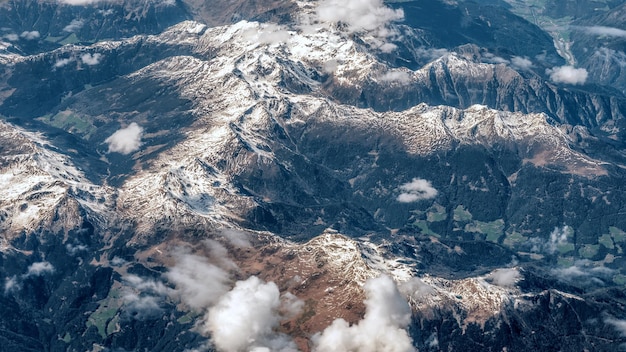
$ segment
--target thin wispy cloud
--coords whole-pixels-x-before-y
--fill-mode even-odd
[[[588,33],[598,35],[598,36],[619,37],[626,38],[626,30],[618,28],[613,27],[599,26],[590,26],[588,27],[576,27]]]
[[[78,19],[74,19],[66,26],[63,29],[64,32],[75,32],[82,28],[84,25],[85,24],[83,20]]]

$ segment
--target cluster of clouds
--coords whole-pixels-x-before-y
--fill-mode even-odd
[[[100,53],[84,53],[77,58],[71,57],[59,59],[54,63],[53,68],[60,68],[65,66],[71,63],[76,61],[88,66],[92,66],[100,64],[104,56]]]
[[[227,352],[250,351],[297,351],[297,347],[290,337],[277,331],[278,325],[284,318],[299,314],[304,303],[291,293],[281,295],[276,283],[266,282],[255,276],[236,282],[233,288],[229,271],[236,268],[233,263],[216,256],[223,256],[226,250],[218,241],[205,241],[207,248],[219,265],[212,263],[205,257],[191,253],[187,250],[181,249],[174,253],[177,263],[164,276],[176,287],[166,294],[203,313],[199,327],[201,332],[212,337],[212,342],[219,351]],[[223,237],[235,239],[230,243],[247,245],[235,230]],[[161,290],[157,288],[152,291]]]
[[[133,122],[129,125],[116,131],[104,141],[109,147],[108,151],[120,153],[126,155],[139,150],[142,143],[141,139],[145,130],[136,123]]]
[[[19,290],[21,285],[20,283],[20,279],[23,280],[32,277],[42,276],[46,274],[51,274],[55,272],[55,268],[50,262],[46,261],[41,261],[39,262],[35,262],[28,266],[25,274],[22,275],[18,278],[17,276],[9,277],[5,277],[4,292],[5,295],[16,290]]]
[[[396,352],[408,352],[415,351],[411,339],[406,330],[411,320],[411,310],[405,299],[400,293],[394,281],[389,276],[383,275],[377,278],[370,279],[365,283],[364,288],[367,297],[365,301],[366,311],[364,318],[356,324],[350,326],[344,319],[337,319],[323,331],[313,336],[312,340],[314,345],[313,352],[346,352],[350,351],[367,352],[379,351]]]
[[[534,66],[533,62],[527,57],[514,56],[509,60],[495,55],[491,53],[486,53],[482,55],[483,61],[488,63],[497,64],[505,64],[510,66],[518,70],[527,71],[531,70]]]
[[[255,276],[234,282],[232,278],[238,267],[226,257],[228,252],[222,243],[214,240],[203,241],[207,255],[198,255],[185,248],[174,249],[171,254],[176,263],[162,277],[171,284],[166,285],[162,281],[142,278],[134,275],[125,275],[124,280],[126,290],[123,295],[124,302],[123,309],[135,319],[156,318],[162,314],[165,300],[170,299],[184,304],[201,314],[194,328],[203,335],[211,337],[210,347],[222,352],[270,352],[298,352],[297,346],[291,337],[279,331],[281,321],[295,318],[303,312],[304,302],[290,292],[281,293],[275,282],[266,282]],[[342,319],[336,319],[332,324],[312,338],[314,352],[364,352],[375,351],[406,352],[415,351],[406,329],[411,320],[411,309],[393,280],[388,276],[384,275],[369,280],[364,284],[366,312],[364,318],[352,326]],[[242,248],[250,246],[247,235],[237,230],[222,231],[222,238],[228,240],[231,245]],[[420,282],[402,285],[408,292],[433,290],[429,286]]]
[[[8,41],[13,42],[20,40],[20,38],[29,41],[38,40],[41,36],[40,32],[35,30],[31,31],[24,31],[20,34],[19,35],[15,33],[8,33],[3,35],[2,38]]]
[[[365,33],[373,37],[373,42],[378,49],[384,52],[392,52],[397,46],[387,41],[392,37],[397,35],[396,31],[392,30],[389,25],[393,22],[404,20],[404,12],[400,9],[395,10],[385,6],[382,0],[321,0],[318,4],[316,11],[318,20],[322,22],[335,23],[345,26],[345,30],[349,33]]]
[[[415,202],[421,200],[433,199],[437,196],[438,192],[432,185],[430,181],[423,179],[418,178],[414,178],[411,182],[404,184],[399,187],[400,193],[397,198],[397,201],[403,203],[408,203]]]

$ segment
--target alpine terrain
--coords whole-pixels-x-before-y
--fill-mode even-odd
[[[616,0],[541,1],[537,0],[0,0],[0,351],[315,351],[319,352],[500,351],[626,351],[626,55],[626,3]]]

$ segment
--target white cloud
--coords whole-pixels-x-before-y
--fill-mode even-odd
[[[63,58],[65,59],[61,59],[57,60],[53,66],[56,68],[60,68],[65,66],[70,63],[74,61],[74,59],[72,58]]]
[[[415,298],[417,299],[425,296],[435,294],[436,292],[433,287],[424,282],[420,278],[414,277],[409,280],[404,282],[400,285],[399,289],[405,296]]]
[[[563,281],[585,286],[589,285],[598,286],[604,286],[605,282],[611,280],[615,272],[615,270],[602,266],[595,265],[594,262],[587,260],[578,260],[571,266],[564,268],[559,268],[551,270],[552,274],[558,279]]]
[[[572,239],[574,234],[574,229],[566,225],[561,227],[555,227],[551,233],[549,239],[545,240],[539,237],[532,238],[527,242],[531,246],[530,251],[536,253],[540,253],[553,254],[557,252],[561,247],[570,243],[570,239]]]
[[[434,187],[433,189],[431,182],[427,180],[415,178],[410,182],[402,185],[398,188],[403,192],[397,197],[397,201],[404,203],[408,203],[415,202],[421,200],[431,199],[437,196],[438,192]]]
[[[188,252],[183,250],[178,250],[175,254],[177,262],[165,275],[167,279],[176,285],[176,290],[171,293],[193,309],[205,309],[216,303],[222,295],[229,291],[229,284],[230,280],[227,272],[215,265],[208,262],[206,258]]]
[[[488,63],[497,64],[507,64],[511,63],[507,60],[501,57],[495,55],[491,53],[487,53],[483,54],[483,60]]]
[[[585,32],[601,36],[618,37],[622,37],[626,38],[626,30],[621,29],[613,27],[599,26],[591,26],[589,27],[581,27]]]
[[[523,57],[515,56],[511,58],[511,65],[516,68],[522,70],[529,70],[534,66],[531,60],[526,57]]]
[[[208,240],[202,241],[209,251],[210,257],[215,259],[218,263],[220,267],[226,270],[234,270],[238,269],[237,264],[230,259],[228,255],[228,251],[222,244],[217,241],[210,239],[206,239]]]
[[[339,66],[339,62],[337,60],[333,59],[332,59],[330,60],[329,60],[324,63],[322,68],[325,73],[330,74],[335,72]]]
[[[222,229],[221,233],[230,243],[236,247],[241,248],[248,248],[252,246],[249,239],[249,235],[245,232],[239,230],[233,229]]]
[[[40,33],[37,31],[25,31],[20,34],[21,39],[22,38],[28,40],[35,40],[40,38]]]
[[[243,37],[247,40],[254,43],[267,44],[274,44],[285,43],[289,42],[291,36],[289,32],[279,25],[270,23],[265,24],[261,24],[261,28],[258,29],[252,28],[243,33]]]
[[[54,272],[54,268],[52,264],[46,261],[42,261],[44,262],[36,262],[32,264],[28,267],[27,272],[24,276],[26,277],[35,276],[40,276],[46,273],[50,273]]]
[[[134,122],[125,128],[119,129],[104,141],[109,145],[109,152],[118,152],[122,154],[128,154],[138,150],[141,145],[141,138],[143,134],[143,128]]]
[[[432,61],[434,60],[450,54],[450,53],[447,49],[441,48],[432,48],[420,47],[416,49],[415,48],[414,52],[416,56],[427,59],[428,61]]]
[[[218,350],[226,352],[251,351],[280,351],[285,352],[298,350],[295,344],[286,334],[277,333],[275,329],[279,323],[281,318],[278,312],[280,305],[280,299],[278,287],[272,282],[264,283],[254,275],[246,280],[237,282],[234,288],[223,296],[209,312],[206,323],[206,328],[210,333]]]
[[[5,280],[4,289],[4,293],[5,295],[15,290],[19,289],[19,283],[16,276],[12,276],[14,277],[6,277]]]
[[[80,252],[89,250],[87,249],[89,248],[85,245],[80,243],[76,245],[70,244],[72,243],[67,243],[66,245],[66,249],[69,254],[73,256],[79,253]]]
[[[84,22],[83,20],[78,19],[74,19],[68,25],[63,28],[63,31],[68,32],[75,32],[83,27],[85,23]]]
[[[9,41],[15,41],[19,40],[19,36],[17,34],[13,33],[10,33],[5,35],[2,37]]]
[[[626,320],[621,320],[610,317],[604,318],[604,322],[608,324],[613,326],[615,330],[617,330],[621,335],[626,336]]]
[[[389,71],[380,77],[380,81],[381,80],[385,82],[397,82],[401,84],[407,84],[411,82],[411,75],[408,73],[404,71]]]
[[[490,273],[488,277],[494,285],[505,287],[510,287],[514,286],[519,280],[521,276],[519,272],[516,268],[507,268],[503,269],[497,269]]]
[[[374,43],[379,49],[385,52],[389,52],[395,49],[395,45],[386,42],[386,39],[397,34],[392,30],[388,28],[389,24],[395,21],[399,21],[404,18],[404,14],[401,9],[395,10],[385,6],[382,0],[323,0],[319,2],[316,10],[318,19],[322,22],[341,23],[347,27],[346,29],[349,33],[364,32],[370,34],[375,38]]]
[[[281,296],[281,304],[280,309],[281,315],[289,319],[295,317],[301,313],[304,307],[304,302],[296,296],[290,292],[287,292]]]
[[[159,317],[164,312],[159,303],[160,298],[152,295],[142,295],[129,291],[124,294],[122,298],[124,302],[124,310],[135,319],[142,320]]]
[[[553,82],[558,83],[574,84],[575,85],[580,84],[584,84],[588,76],[587,70],[583,68],[575,68],[569,65],[559,67],[555,67],[551,69],[546,69],[546,74],[550,75],[550,78]]]
[[[80,56],[81,60],[85,65],[91,66],[99,64],[102,57],[102,54],[98,53],[92,53],[94,54],[88,53],[86,53]]]
[[[392,279],[384,275],[377,278],[368,280],[364,286],[367,298],[365,302],[366,306],[366,312],[364,318],[356,324],[351,326],[343,319],[337,319],[321,333],[314,335],[312,339],[314,346],[313,351],[320,352],[371,352],[375,351],[396,352],[404,352],[415,351],[410,337],[405,329],[410,322],[411,312],[407,303],[401,295]]]

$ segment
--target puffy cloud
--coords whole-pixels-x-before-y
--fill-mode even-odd
[[[360,32],[365,32],[371,35],[376,39],[374,42],[379,49],[385,52],[389,52],[395,49],[395,45],[385,42],[387,38],[397,34],[394,31],[390,30],[388,26],[391,22],[403,20],[404,14],[401,9],[395,10],[385,6],[382,0],[321,0],[317,7],[317,16],[320,21],[325,22],[338,22],[346,25],[346,30],[351,33]]]
[[[143,128],[134,122],[125,128],[123,128],[118,130],[104,141],[109,145],[109,152],[118,152],[122,154],[128,154],[138,150],[141,144],[141,139],[143,132]]]
[[[207,259],[198,255],[192,254],[184,250],[180,250],[175,253],[177,263],[164,275],[167,279],[176,285],[176,289],[171,293],[176,297],[189,306],[195,309],[205,309],[216,303],[222,295],[229,291],[229,285],[230,279],[228,273],[216,265],[209,263]]]
[[[98,53],[92,53],[94,54],[88,53],[84,54],[80,56],[82,62],[87,65],[91,66],[99,64],[102,57],[102,54]]]
[[[531,60],[526,57],[523,57],[515,56],[511,58],[511,65],[516,68],[522,70],[529,70],[534,66]]]
[[[284,352],[297,351],[296,345],[288,336],[275,331],[281,318],[278,312],[280,305],[280,296],[278,288],[273,282],[265,283],[254,275],[246,280],[237,282],[234,288],[223,296],[209,311],[205,328],[210,332],[216,347],[221,351],[227,352],[250,351],[280,351]]]
[[[602,36],[617,37],[621,37],[626,38],[626,30],[621,29],[613,27],[599,26],[592,26],[588,27],[579,27],[586,32],[592,34]]]
[[[16,276],[12,276],[14,277],[6,277],[5,279],[4,290],[4,294],[6,295],[11,292],[19,289],[19,284],[18,280]]]
[[[397,197],[397,201],[404,203],[408,203],[415,202],[421,200],[431,199],[437,196],[438,192],[432,185],[430,181],[418,178],[414,178],[411,182],[401,185],[399,188],[402,193]]]
[[[405,329],[410,322],[411,312],[407,303],[401,295],[392,279],[384,275],[377,278],[368,280],[364,286],[367,298],[365,302],[366,306],[366,312],[364,318],[356,324],[351,326],[343,319],[337,319],[328,327],[324,331],[313,336],[314,351],[335,352],[373,352],[377,351],[396,352],[404,352],[415,351],[410,337]]]
[[[25,277],[36,276],[40,276],[46,273],[52,273],[54,272],[54,268],[52,264],[46,261],[41,261],[43,262],[36,262],[32,264],[28,267],[27,272],[24,276]]]
[[[57,60],[53,66],[56,68],[60,68],[65,66],[75,60],[72,58],[63,58],[65,59],[61,59]]]
[[[551,69],[546,69],[546,74],[548,74],[553,82],[558,83],[574,84],[575,85],[579,84],[583,84],[587,81],[588,74],[587,70],[583,68],[575,68],[569,65],[564,65],[566,66],[555,67]]]
[[[135,319],[140,320],[154,319],[162,315],[163,311],[159,303],[160,299],[159,297],[150,295],[142,295],[131,292],[126,292],[123,296],[124,306],[123,308],[126,313],[130,315]]]
[[[21,39],[22,38],[28,40],[35,40],[40,38],[40,33],[37,31],[25,31],[20,34]]]
[[[379,79],[385,82],[397,82],[401,84],[407,84],[411,82],[411,75],[408,73],[404,71],[389,71],[382,75]]]
[[[19,36],[17,34],[13,33],[10,33],[5,35],[4,34],[3,38],[9,41],[15,41],[19,40]]]
[[[80,252],[89,250],[87,249],[89,248],[85,245],[80,243],[75,245],[68,243],[66,245],[66,249],[69,254],[73,256],[79,253]]]
[[[83,27],[85,23],[84,22],[83,20],[78,19],[74,19],[68,25],[63,28],[63,31],[68,32],[75,32]]]
[[[124,304],[124,311],[135,319],[142,320],[156,318],[164,312],[160,305],[160,301],[172,291],[163,284],[158,281],[147,279],[131,274],[123,277],[123,280],[126,286],[122,297]]]
[[[519,272],[516,268],[507,268],[503,269],[497,269],[488,275],[488,279],[490,279],[493,284],[498,286],[505,287],[510,287],[514,286],[519,280],[521,276]]]

